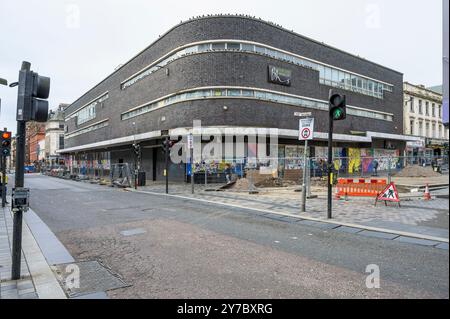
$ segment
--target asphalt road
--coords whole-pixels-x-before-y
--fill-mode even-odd
[[[449,256],[447,250],[419,246],[322,229],[270,219],[254,212],[156,195],[133,193],[115,188],[36,175],[27,175],[25,182],[31,189],[31,207],[59,238],[76,260],[98,260],[122,277],[129,287],[107,291],[110,298],[449,298]],[[380,270],[380,288],[366,288],[366,266],[376,264]],[[125,236],[121,232],[137,229],[136,234]]]

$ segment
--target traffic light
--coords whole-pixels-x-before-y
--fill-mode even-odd
[[[335,121],[340,120],[344,120],[346,117],[346,96],[341,94],[335,93],[330,96],[329,101],[329,110],[330,118]]]
[[[164,153],[166,150],[170,150],[172,147],[177,141],[171,140],[164,140],[162,144],[163,149]]]
[[[49,97],[50,83],[50,78],[48,77],[38,75],[38,73],[23,68],[19,73],[18,104],[16,117],[17,121],[29,121],[46,122],[48,117],[48,101],[45,100]]]
[[[132,146],[134,151],[136,155],[139,155],[140,151],[140,145],[135,143],[133,143]]]
[[[11,150],[11,132],[7,131],[2,131],[1,134],[1,155],[4,156],[10,156]]]

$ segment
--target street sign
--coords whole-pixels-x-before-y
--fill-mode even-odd
[[[294,116],[303,117],[310,117],[312,114],[312,112],[294,112]]]
[[[394,183],[392,182],[377,196],[376,201],[376,202],[380,200],[381,201],[385,201],[385,205],[387,200],[388,201],[389,201],[398,203],[400,206],[400,201],[397,189],[396,188]]]
[[[304,118],[299,120],[299,140],[311,140],[313,139],[314,127],[314,118]]]
[[[188,149],[193,149],[193,135],[191,134],[190,133],[187,137],[187,143]]]

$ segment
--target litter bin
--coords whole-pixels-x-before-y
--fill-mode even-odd
[[[145,186],[146,182],[146,175],[145,171],[141,171],[139,172],[138,173],[138,186]]]

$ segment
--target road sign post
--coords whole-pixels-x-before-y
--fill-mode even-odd
[[[193,159],[193,144],[194,146],[193,139],[193,135],[192,133],[188,135],[187,141],[187,145],[190,153],[189,160],[190,170],[191,188],[191,194],[194,194],[194,167],[195,167]]]
[[[307,196],[306,183],[308,164],[308,140],[313,140],[314,124],[314,118],[304,118],[299,120],[299,140],[304,140],[305,142],[303,161],[303,173],[301,205],[301,212],[306,212],[306,198]]]

